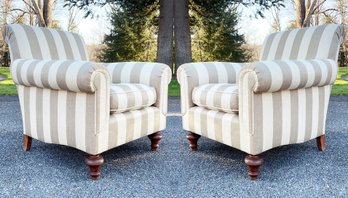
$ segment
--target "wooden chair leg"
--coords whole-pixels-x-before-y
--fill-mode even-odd
[[[252,180],[256,180],[258,176],[259,172],[260,165],[261,166],[264,162],[264,161],[261,156],[257,155],[247,155],[244,160],[244,161],[248,168],[248,174],[250,179]]]
[[[100,155],[89,155],[85,160],[86,165],[88,165],[90,169],[90,175],[93,180],[98,180],[100,176],[100,174],[101,164],[102,166],[104,162],[104,158]]]
[[[198,147],[198,143],[197,145],[198,140],[201,136],[197,134],[190,132],[188,132],[187,136],[186,136],[190,143],[190,147],[192,151],[197,151]]]
[[[326,135],[322,135],[316,138],[317,144],[317,148],[318,146],[319,151],[324,151],[326,147],[325,136]]]
[[[29,135],[24,135],[23,138],[23,142],[22,147],[24,151],[29,151],[31,147],[32,141],[32,137],[28,136]]]
[[[155,132],[157,133],[154,133],[150,135],[148,135],[149,140],[150,138],[151,144],[151,149],[152,151],[156,151],[159,147],[159,143],[162,138],[162,134],[161,136],[160,132]]]

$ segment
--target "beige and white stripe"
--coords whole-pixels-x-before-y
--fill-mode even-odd
[[[209,83],[238,83],[238,78],[240,70],[244,64],[238,63],[233,63],[211,62],[203,62],[201,63],[192,63],[181,65],[178,70],[177,78],[180,84],[181,105],[181,109],[182,115],[185,115],[188,111],[189,108],[194,106],[192,99],[192,93],[194,88],[201,85]]]
[[[168,93],[168,85],[171,79],[172,74],[170,69],[167,65],[159,63],[143,62],[126,62],[122,63],[104,63],[111,76],[112,83],[116,84],[119,83],[137,83],[147,85],[155,88],[157,97],[156,102],[154,105],[160,109],[163,115],[166,115],[167,111]]]
[[[130,83],[122,83],[118,84],[112,84],[110,92],[110,111],[113,113],[121,113],[125,111],[140,109],[146,107],[153,105],[156,101],[156,92],[155,88],[148,86],[144,84]]]
[[[17,59],[11,63],[11,74],[14,82],[21,85],[28,86],[33,86],[41,88],[47,88],[57,90],[63,90],[75,92],[81,92],[92,93],[96,91],[93,84],[93,79],[97,73],[102,73],[105,75],[110,75],[106,69],[102,64],[85,61],[59,60],[47,60],[25,59]]]
[[[22,115],[24,134],[44,142],[66,145],[79,149],[93,155],[99,154],[114,147],[153,133],[165,129],[166,123],[168,84],[171,78],[171,72],[169,67],[163,64],[155,63],[115,63],[109,64],[88,62],[86,47],[82,38],[76,34],[43,28],[20,25],[9,25],[4,28],[5,41],[9,44],[11,56],[11,72],[13,79],[17,86]],[[133,91],[151,90],[149,94],[134,94],[134,105],[156,105],[140,109],[119,113],[110,114],[110,88],[112,83],[137,83],[126,87]]]
[[[331,84],[335,81],[338,69],[337,62],[330,59],[317,59],[313,60],[303,60],[289,61],[291,60],[264,61],[253,63],[248,64],[241,70],[246,70],[249,72],[254,72],[256,77],[256,84],[253,90],[255,93],[268,92],[274,92],[284,90],[289,90],[305,88],[316,86],[322,86],[326,85]]]
[[[3,34],[6,41],[9,45],[11,57],[12,62],[17,59],[28,59],[51,60],[88,60],[88,55],[87,50],[85,46],[84,40],[78,35],[74,33],[38,27],[33,27],[25,25],[15,24],[5,26]]]
[[[246,64],[242,68],[233,63],[228,64],[238,68],[238,74],[225,72],[230,76],[234,77],[235,81],[219,81],[227,76],[208,71],[211,66],[205,63],[192,63],[182,65],[178,71],[178,77],[181,87],[181,99],[184,129],[223,143],[251,154],[256,155],[278,146],[296,143],[301,143],[324,134],[326,117],[330,95],[331,85],[336,78],[338,49],[343,39],[343,27],[339,25],[327,25],[271,34],[266,40],[262,49],[260,62]],[[239,87],[238,102],[239,114],[226,113],[218,109],[212,110],[205,108],[206,103],[201,103],[206,100],[213,101],[214,95],[209,96],[201,92],[208,90],[216,90],[219,85],[215,84],[234,83]],[[213,63],[217,65],[227,63]]]
[[[228,113],[238,113],[238,90],[239,86],[237,84],[221,83],[209,83],[194,88],[192,95],[192,100],[195,105],[213,110],[219,110]]]
[[[298,60],[321,59],[330,59],[337,62],[338,53],[340,44],[343,42],[344,35],[344,31],[343,26],[334,24],[330,24],[328,25],[324,25],[293,30],[291,31],[279,32],[271,34],[266,38],[262,47],[261,51],[260,60]]]

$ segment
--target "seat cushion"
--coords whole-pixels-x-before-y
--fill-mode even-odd
[[[136,84],[122,83],[120,84],[112,84],[110,90],[110,109],[111,113],[119,113],[131,110],[135,110],[139,109],[153,105],[156,101],[156,92],[155,88],[142,84]]]
[[[206,84],[193,88],[192,99],[194,104],[198,106],[213,110],[217,110],[229,113],[238,113],[239,108],[238,107],[238,84],[219,83],[217,84]]]

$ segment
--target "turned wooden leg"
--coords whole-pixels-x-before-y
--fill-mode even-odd
[[[201,136],[197,134],[190,132],[186,135],[188,136],[186,136],[190,143],[190,147],[192,151],[197,151],[198,144],[197,146],[197,144],[198,140]]]
[[[318,146],[319,151],[324,151],[326,147],[325,140],[325,135],[322,135],[316,138],[317,144],[317,148]]]
[[[85,158],[85,162],[87,166],[88,165],[90,169],[90,175],[93,180],[95,180],[99,179],[101,166],[104,162],[104,158],[100,155],[89,155],[89,156]]]
[[[159,133],[161,132],[157,132],[155,133],[154,133],[150,135],[148,135],[148,136],[151,141],[151,149],[152,151],[156,151],[159,147],[159,143],[162,137],[163,136]]]
[[[22,147],[24,151],[29,151],[31,147],[32,139],[32,137],[25,135],[23,137],[23,143]]]
[[[245,163],[248,167],[248,174],[250,179],[255,181],[259,173],[259,169],[261,165],[262,165],[264,161],[261,157],[262,156],[256,155],[247,155],[244,160]]]

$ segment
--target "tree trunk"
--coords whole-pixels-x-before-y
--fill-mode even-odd
[[[52,22],[52,12],[53,8],[54,0],[44,0],[43,7],[43,17],[45,21],[46,27],[51,27],[53,25]]]
[[[189,23],[188,0],[175,0],[174,7],[174,25],[175,47],[175,75],[178,68],[181,64],[187,63],[192,61],[191,41],[190,28]]]
[[[46,25],[43,14],[42,13],[42,9],[40,7],[40,3],[39,3],[35,0],[31,0],[33,7],[35,10],[35,14],[37,15],[38,21],[38,25],[42,27],[46,27]]]
[[[172,54],[173,46],[173,16],[174,0],[160,0],[160,13],[159,26],[159,30],[157,40],[157,61],[169,65],[173,72],[173,52]]]
[[[299,27],[303,27],[303,23],[306,17],[306,5],[305,0],[295,0],[296,14],[296,26]]]

